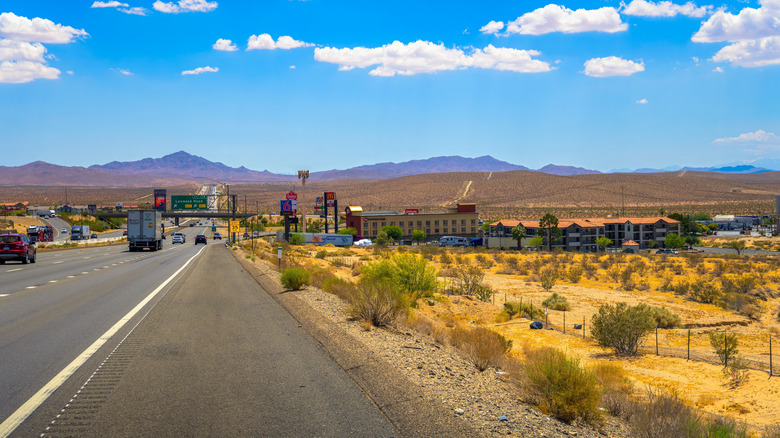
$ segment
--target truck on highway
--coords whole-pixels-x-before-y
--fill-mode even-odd
[[[71,235],[70,240],[85,240],[90,238],[91,229],[89,225],[74,225],[71,230]]]
[[[49,226],[45,226],[31,225],[27,230],[27,234],[30,239],[32,243],[41,242],[49,242],[53,241],[54,232],[53,227]]]
[[[162,249],[162,220],[160,211],[152,210],[129,210],[127,217],[127,237],[130,251],[140,251],[147,248],[153,251]]]

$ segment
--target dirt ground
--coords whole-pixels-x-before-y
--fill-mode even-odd
[[[495,291],[492,302],[483,302],[464,296],[439,296],[433,305],[420,306],[419,311],[432,318],[483,325],[501,333],[513,341],[513,354],[522,354],[522,346],[555,346],[581,359],[584,365],[589,366],[601,362],[618,363],[635,383],[635,392],[640,395],[649,388],[676,391],[683,400],[703,411],[733,418],[759,428],[780,422],[780,376],[771,377],[767,371],[749,370],[746,378],[738,384],[724,374],[722,365],[695,360],[687,361],[685,355],[688,329],[659,330],[658,343],[661,349],[672,348],[682,354],[682,358],[654,355],[655,335],[648,336],[645,341],[647,352],[634,358],[617,358],[609,351],[597,346],[592,339],[583,339],[582,330],[574,330],[573,325],[585,323],[585,333],[589,334],[590,319],[602,304],[624,302],[634,305],[641,303],[665,307],[680,316],[683,325],[692,325],[690,347],[693,357],[699,354],[715,358],[707,333],[715,328],[737,334],[739,341],[739,352],[749,359],[754,359],[769,364],[769,335],[774,341],[774,368],[779,368],[780,321],[768,310],[758,322],[713,305],[691,302],[673,293],[654,290],[638,291],[623,291],[602,282],[584,279],[575,285],[560,281],[549,292],[543,290],[538,282],[530,281],[525,276],[498,274],[495,267],[487,270],[484,282]],[[530,330],[528,319],[513,319],[507,322],[496,322],[505,301],[530,301],[537,306],[553,292],[564,295],[573,307],[566,314],[566,334],[559,331],[563,323],[563,312],[548,311],[548,319],[558,330]],[[353,255],[342,259],[340,264],[365,263],[376,257],[371,249],[350,249]],[[333,266],[326,260],[311,258],[342,277],[353,278],[351,266]],[[767,310],[779,308],[780,297],[766,302]],[[443,266],[435,261],[434,266],[441,270]],[[312,246],[311,257],[317,248]]]

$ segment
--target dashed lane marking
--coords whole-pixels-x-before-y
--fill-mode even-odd
[[[57,261],[55,262],[51,263],[53,264],[57,264],[64,263],[64,261]]]
[[[0,298],[6,297],[10,295],[8,294],[0,294]]]
[[[38,286],[27,286],[26,289],[33,289],[37,287]]]
[[[156,288],[113,326],[101,336],[90,346],[39,390],[10,416],[0,424],[0,438],[6,438],[40,406],[54,392],[109,340],[138,313],[177,276],[203,251],[204,247],[189,259],[176,271]]]
[[[84,271],[82,272],[80,273],[82,274],[88,274],[89,272]]]
[[[56,283],[59,281],[57,280],[50,280],[49,283]]]
[[[6,271],[6,272],[10,272],[19,271],[23,269],[24,268],[18,268],[14,269],[11,269]]]
[[[75,278],[75,276],[74,275],[71,275],[67,276],[67,278]]]

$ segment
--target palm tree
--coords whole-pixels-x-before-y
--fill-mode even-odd
[[[518,250],[522,250],[522,239],[526,237],[526,230],[520,223],[519,225],[513,228],[511,232],[512,232],[512,236],[516,241],[517,239],[518,246]]]

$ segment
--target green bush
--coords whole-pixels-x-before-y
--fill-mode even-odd
[[[530,319],[538,319],[544,317],[544,312],[542,309],[535,306],[529,302],[517,303],[519,302],[508,302],[504,304],[504,313],[511,319],[515,314]]]
[[[593,316],[591,324],[591,332],[593,336],[601,346],[612,349],[618,355],[636,355],[642,343],[644,336],[653,331],[656,327],[655,322],[651,315],[647,310],[647,306],[641,305],[632,307],[623,302],[615,305],[607,304],[601,306],[597,314]]]
[[[305,237],[303,234],[297,233],[295,234],[291,234],[290,237],[290,244],[293,245],[301,245],[305,243]]]
[[[457,327],[450,333],[450,339],[453,345],[463,352],[468,359],[476,366],[479,371],[483,371],[489,367],[498,365],[506,352],[511,348],[512,342],[501,335],[486,328],[469,328]]]
[[[680,317],[667,309],[659,306],[648,306],[644,304],[639,304],[638,306],[643,306],[655,322],[657,328],[672,328],[679,327],[681,323]]]
[[[693,408],[682,402],[676,394],[668,394],[648,389],[646,401],[634,404],[633,408],[628,416],[630,424],[635,436],[641,438],[676,437],[692,437],[699,423],[699,419]]]
[[[349,311],[354,316],[369,322],[374,326],[385,326],[390,324],[403,312],[409,307],[403,297],[397,293],[392,283],[386,280],[381,280],[373,281],[364,279],[356,287],[349,291],[348,298],[350,305]]]
[[[722,364],[727,365],[730,360],[738,354],[738,340],[736,334],[733,333],[713,331],[708,333],[710,342]]]
[[[600,423],[602,413],[598,410],[601,397],[601,390],[596,376],[593,372],[581,367],[579,359],[567,356],[562,351],[552,348],[545,348],[526,352],[525,368],[532,393],[541,410],[566,423],[578,420],[590,423]]]
[[[540,284],[544,290],[549,291],[555,284],[559,276],[558,272],[552,268],[548,268],[543,270],[539,274]]]
[[[571,307],[566,298],[563,296],[553,292],[549,297],[542,302],[542,305],[547,308],[554,310],[563,311],[568,311]]]
[[[286,290],[299,290],[308,285],[311,284],[311,276],[309,272],[299,267],[294,267],[283,270],[281,277],[281,283]]]

